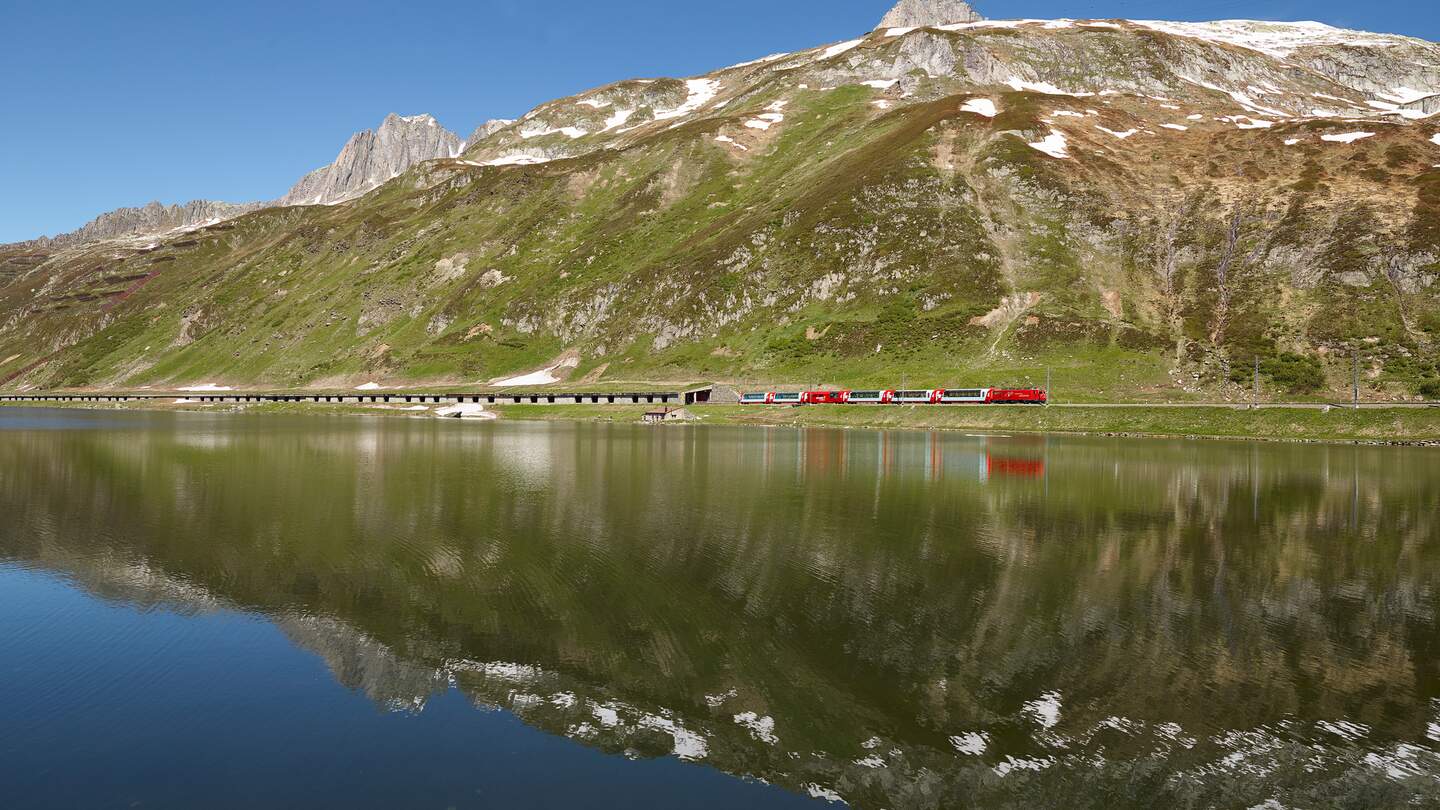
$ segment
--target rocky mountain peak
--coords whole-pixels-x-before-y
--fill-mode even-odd
[[[284,205],[329,204],[348,200],[366,193],[423,161],[457,156],[463,146],[459,137],[444,128],[429,114],[402,116],[391,112],[377,129],[360,132],[352,136],[334,162],[305,176],[278,202]]]
[[[493,119],[485,122],[476,128],[465,142],[465,149],[473,146],[514,123],[511,119]]]
[[[933,26],[983,21],[985,19],[963,0],[901,0],[883,18],[877,28]]]

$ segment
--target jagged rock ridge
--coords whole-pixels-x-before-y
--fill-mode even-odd
[[[898,4],[888,12],[876,28],[932,26],[976,22],[986,19],[963,0],[901,0]]]
[[[330,204],[351,199],[373,189],[421,161],[457,156],[464,145],[458,136],[444,128],[430,115],[400,116],[393,113],[386,117],[379,128],[358,133],[350,138],[334,163],[305,175],[278,203],[283,205]]]
[[[156,234],[216,223],[263,207],[264,203],[233,203],[205,200],[195,200],[184,204],[167,206],[155,200],[142,207],[124,207],[102,214],[79,229],[53,237],[43,237],[20,244],[35,247],[66,247],[109,239]]]
[[[141,207],[126,207],[106,212],[74,232],[19,243],[14,247],[62,248],[119,238],[157,235],[174,230],[213,224],[271,205],[330,204],[352,199],[388,181],[422,161],[458,155],[465,143],[429,115],[401,116],[391,113],[376,130],[368,130],[352,135],[335,162],[306,175],[282,198],[274,202],[233,203],[200,199],[175,206],[154,202]],[[514,122],[490,120],[476,129],[469,142],[477,142]]]

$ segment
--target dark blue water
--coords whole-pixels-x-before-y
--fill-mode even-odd
[[[454,688],[431,697],[420,711],[384,710],[360,692],[342,688],[321,659],[301,649],[265,619],[224,609],[193,616],[104,602],[57,576],[0,564],[0,807],[21,808],[654,808],[809,807],[820,803],[764,785],[733,778],[710,768],[665,758],[633,761],[528,727],[509,712],[474,706]]]

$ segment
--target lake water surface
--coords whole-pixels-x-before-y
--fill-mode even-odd
[[[673,427],[0,409],[0,806],[20,808],[427,808],[822,807],[834,799],[865,808],[1038,807],[1392,807],[1440,805],[1440,451],[1419,449],[716,427]]]

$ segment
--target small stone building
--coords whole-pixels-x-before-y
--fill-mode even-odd
[[[670,422],[686,421],[693,418],[685,408],[666,407],[645,412],[642,420],[648,424],[656,424]]]

